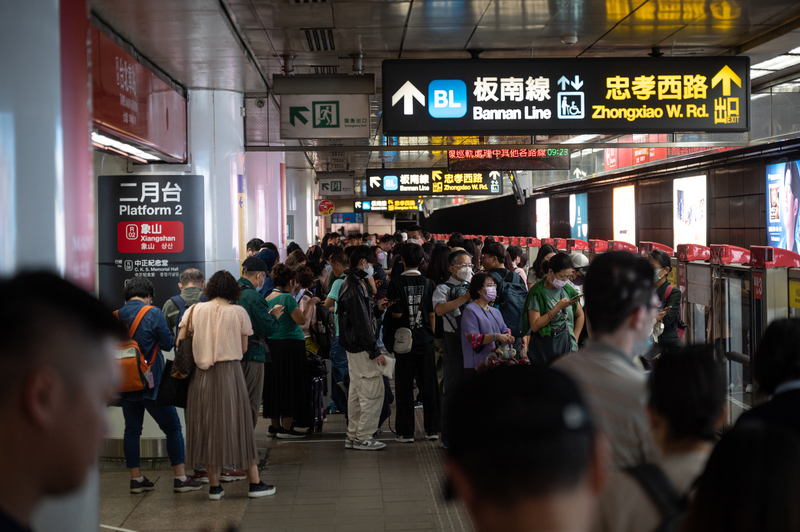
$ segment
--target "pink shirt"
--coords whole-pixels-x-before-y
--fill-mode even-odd
[[[193,351],[195,362],[199,369],[206,370],[217,362],[228,361],[238,361],[243,358],[242,341],[242,336],[249,336],[253,334],[252,324],[247,311],[239,305],[220,305],[209,302],[201,302],[194,305],[185,313],[180,324],[181,328],[187,326],[190,314],[192,315]]]

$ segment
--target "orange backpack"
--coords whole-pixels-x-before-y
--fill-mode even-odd
[[[133,337],[145,315],[154,306],[144,306],[138,313],[133,322],[128,328],[128,332],[131,339],[117,344],[116,359],[122,377],[119,392],[130,392],[153,388],[153,379],[152,370],[156,357],[158,347],[157,343],[149,363],[144,357],[138,343]],[[119,320],[119,312],[115,311],[114,316]]]

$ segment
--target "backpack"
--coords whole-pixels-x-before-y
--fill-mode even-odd
[[[683,322],[682,317],[682,308],[679,304],[678,311],[678,316],[676,322],[676,329],[679,341],[683,341],[683,339],[687,325]],[[674,288],[674,285],[668,284],[665,294],[665,300],[668,299]]]
[[[317,354],[324,359],[330,358],[330,350],[336,338],[336,329],[335,316],[333,311],[320,302],[316,306],[316,321],[311,325],[310,332],[313,340],[318,346]]]
[[[444,283],[449,287],[447,298],[447,301],[453,301],[461,297],[469,291],[470,283],[464,282],[456,285],[452,285],[448,283]],[[456,309],[450,313],[444,315],[444,318],[447,319],[453,329],[457,332],[461,330],[461,323],[463,312],[468,303]],[[450,315],[455,313],[455,318]]]
[[[175,325],[174,337],[175,341],[175,345],[177,345],[177,339],[180,333],[181,328],[180,324],[186,311],[190,307],[186,305],[185,300],[179,295],[170,297],[170,301],[172,301],[176,306],[179,312],[176,318]],[[198,302],[207,302],[208,300],[204,294],[202,294]]]
[[[500,275],[493,272],[491,274],[497,285],[497,299],[494,304],[500,311],[506,325],[511,330],[513,337],[519,337],[522,330],[522,323],[525,305],[528,295],[528,291],[527,286],[524,281],[520,282],[513,282],[515,273],[509,270],[504,279],[500,279]]]
[[[679,494],[661,469],[653,464],[642,464],[623,470],[628,474],[635,478],[659,510],[662,518],[660,525],[656,528],[656,532],[677,532],[680,528],[688,503],[688,497]]]
[[[408,327],[400,327],[396,329],[394,336],[394,342],[393,346],[395,354],[407,354],[412,350],[413,340],[413,333]]]
[[[157,343],[149,362],[145,359],[137,341],[133,337],[145,315],[154,306],[144,306],[137,314],[132,324],[127,327],[130,340],[118,343],[115,357],[122,377],[119,392],[129,392],[146,390],[154,387],[154,378],[152,371],[158,348]],[[115,318],[119,319],[119,311],[114,311]]]

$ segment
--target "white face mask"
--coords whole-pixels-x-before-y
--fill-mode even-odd
[[[413,238],[409,238],[406,242],[410,244],[418,244],[421,242],[417,239]]]
[[[464,282],[470,282],[473,276],[472,268],[468,267],[464,267],[457,270],[457,276],[458,279]]]

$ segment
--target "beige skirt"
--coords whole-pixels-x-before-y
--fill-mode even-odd
[[[218,362],[207,370],[195,369],[189,384],[187,408],[185,413],[186,425],[186,463],[190,467],[200,464],[219,466],[235,465],[237,469],[245,470],[256,462],[258,457],[249,397],[244,378],[242,367],[239,361]]]

